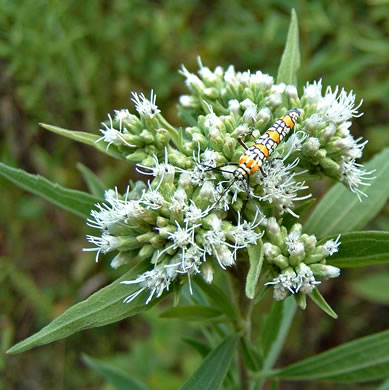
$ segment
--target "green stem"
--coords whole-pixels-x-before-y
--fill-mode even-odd
[[[231,288],[235,301],[235,303],[240,310],[240,319],[234,324],[236,332],[239,333],[249,341],[251,337],[251,317],[254,305],[254,301],[247,298],[245,294],[245,285],[247,273],[247,267],[242,266],[229,272]],[[244,362],[242,350],[240,345],[238,356],[239,366],[240,388],[242,390],[249,390],[249,377],[247,368]]]
[[[159,121],[168,131],[170,136],[173,142],[181,152],[181,147],[180,136],[179,131],[173,126],[160,114],[159,113],[157,117]]]

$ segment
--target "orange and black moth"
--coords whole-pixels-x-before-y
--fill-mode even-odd
[[[250,175],[260,170],[263,176],[266,176],[262,168],[263,165],[266,159],[270,157],[280,143],[294,127],[301,113],[297,108],[293,108],[274,122],[270,128],[256,140],[252,146],[248,147],[241,138],[245,137],[241,135],[238,139],[239,143],[244,147],[245,151],[241,156],[238,163],[227,163],[214,168],[209,168],[214,170],[225,171],[219,168],[227,166],[236,165],[237,167],[233,174],[233,181],[223,194],[231,187],[233,183],[239,180],[246,181],[248,194],[250,191],[248,182]]]

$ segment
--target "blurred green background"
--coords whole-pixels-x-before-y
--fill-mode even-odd
[[[237,70],[259,69],[275,76],[282,52],[292,7],[296,8],[299,20],[302,63],[299,75],[300,90],[305,83],[323,77],[323,84],[353,89],[363,104],[364,116],[354,121],[352,134],[370,139],[365,151],[366,160],[389,143],[388,109],[389,85],[389,0],[353,1],[248,1],[228,0],[209,2],[196,0],[170,1],[113,0],[109,1],[0,0],[0,161],[40,174],[67,187],[87,190],[76,164],[80,162],[94,171],[108,187],[118,186],[123,191],[132,169],[123,162],[110,159],[87,147],[49,133],[37,126],[40,121],[71,129],[97,132],[107,113],[118,108],[133,108],[129,100],[130,89],[147,94],[152,87],[157,95],[157,104],[172,123],[179,124],[175,108],[178,98],[185,90],[183,79],[177,72],[182,63],[192,72],[197,69],[197,55],[209,67],[235,65]],[[87,243],[85,221],[64,212],[0,179],[1,196],[0,217],[0,344],[2,353],[11,345],[35,332],[67,308],[118,276],[103,257],[96,266],[93,254],[80,252]],[[200,357],[180,340],[197,334],[196,327],[167,320],[158,320],[158,308],[150,313],[109,326],[83,332],[68,339],[15,356],[0,355],[0,389],[109,389],[103,380],[83,363],[82,353],[99,358],[114,356],[131,375],[138,376],[153,389],[176,389],[200,362]],[[328,318],[314,305],[297,315],[279,364],[287,364],[357,337],[389,328],[389,269],[382,267],[342,272],[341,278],[323,285],[324,295],[340,317],[337,321]],[[356,389],[370,387],[305,383],[283,383],[280,389]],[[389,207],[368,228],[389,230]]]

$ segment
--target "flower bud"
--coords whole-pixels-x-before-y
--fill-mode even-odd
[[[240,104],[238,100],[236,99],[230,99],[228,103],[228,108],[231,113],[235,115],[239,115],[240,113]]]
[[[132,153],[131,153],[126,156],[126,160],[127,160],[134,163],[138,163],[144,161],[148,156],[149,155],[142,150],[143,149],[139,149]]]
[[[185,108],[197,108],[199,105],[198,99],[195,97],[191,95],[181,95],[179,99],[179,103]]]
[[[310,267],[313,273],[316,277],[327,279],[331,278],[335,278],[339,276],[340,274],[340,269],[336,267],[330,265],[320,264],[311,264]]]
[[[280,248],[268,242],[265,242],[264,245],[264,254],[267,259],[269,259],[269,261],[274,258],[278,255],[282,253],[281,252]]]
[[[211,284],[213,280],[214,272],[214,270],[211,264],[209,263],[204,263],[201,267],[201,273],[203,278],[206,283]]]
[[[209,98],[210,99],[215,99],[219,98],[219,90],[217,88],[209,87],[210,88],[205,88],[203,92],[205,97]]]

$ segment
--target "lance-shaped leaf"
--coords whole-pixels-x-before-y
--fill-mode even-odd
[[[115,390],[147,390],[148,388],[142,383],[138,380],[130,376],[120,368],[111,363],[100,360],[83,355],[83,361],[92,369],[98,374],[105,378],[108,383],[112,385]]]
[[[98,150],[110,156],[115,158],[124,160],[124,158],[115,145],[110,145],[108,148],[106,143],[102,141],[98,142],[100,136],[90,133],[81,131],[77,131],[65,129],[55,126],[43,123],[39,123],[39,125],[47,130],[76,141],[92,146]]]
[[[355,267],[385,263],[389,263],[389,232],[371,231],[365,231],[361,232],[356,232],[346,233],[341,236],[341,244],[337,253],[327,259],[328,264],[338,267]]]
[[[282,301],[276,301],[272,306],[272,308],[264,323],[263,328],[261,332],[259,341],[265,358],[264,361],[264,369],[270,369],[274,364],[282,348],[291,324],[296,308],[296,304],[292,296]]]
[[[81,163],[77,163],[77,167],[81,173],[87,185],[90,192],[95,196],[102,199],[104,198],[104,194],[106,189],[106,187],[93,171],[91,171],[88,167]]]
[[[359,201],[357,196],[342,184],[338,183],[332,187],[322,199],[309,218],[304,226],[305,232],[321,237],[339,233],[343,233],[364,228],[368,222],[372,220],[386,203],[389,195],[389,149],[387,148],[373,158],[370,162],[365,165],[365,169],[369,171],[375,169],[375,179],[370,181],[371,186],[361,187],[368,197],[363,197],[363,202]]]
[[[296,13],[294,9],[292,9],[291,16],[291,20],[289,26],[288,34],[285,47],[282,56],[280,64],[278,71],[277,79],[277,83],[283,82],[289,84],[297,85],[297,72],[300,66],[299,38],[298,35],[298,22]]]
[[[208,321],[218,319],[220,319],[223,314],[219,309],[210,306],[198,305],[190,305],[188,306],[178,306],[168,310],[160,314],[160,318],[173,318],[185,320],[190,321]]]
[[[31,192],[42,197],[60,207],[75,214],[84,218],[88,217],[91,210],[97,202],[101,201],[101,199],[90,194],[84,192],[63,187],[56,183],[53,183],[41,176],[28,173],[20,169],[13,168],[2,163],[0,163],[0,175],[14,183],[23,189]]]
[[[343,382],[359,382],[375,380],[387,378],[389,374],[389,330],[358,339],[327,351],[313,357],[291,365],[285,368],[273,372],[271,376],[279,379],[300,380],[319,380]]]
[[[325,300],[324,298],[319,291],[317,287],[309,295],[313,302],[314,302],[326,313],[333,318],[336,319],[338,318],[337,314],[334,311]]]
[[[102,326],[118,321],[149,309],[167,294],[164,294],[161,298],[153,299],[147,306],[145,303],[147,296],[147,291],[141,294],[128,304],[123,303],[124,299],[139,289],[139,285],[123,285],[119,282],[126,280],[133,280],[140,274],[146,271],[150,264],[149,260],[145,260],[134,267],[114,282],[94,294],[87,299],[73,306],[45,327],[35,334],[13,346],[6,352],[11,353],[19,353],[44,344],[67,337],[75,333],[85,329]]]
[[[255,295],[257,283],[261,272],[264,256],[263,243],[260,239],[257,245],[251,245],[248,247],[249,263],[250,264],[249,269],[247,276],[245,290],[246,296],[251,299],[253,299]]]
[[[205,282],[203,278],[199,277],[195,279],[195,283],[207,297],[212,303],[216,306],[225,314],[230,318],[234,320],[239,319],[239,314],[236,307],[229,296],[225,294],[223,290],[218,287],[214,284],[209,284]]]
[[[237,344],[240,336],[233,334],[227,338],[214,350],[205,358],[201,365],[193,375],[179,390],[217,390],[221,388],[224,379],[227,373],[235,352]]]
[[[368,274],[367,276],[354,280],[350,283],[350,287],[353,292],[357,295],[372,302],[377,303],[389,305],[389,291],[388,287],[389,283],[389,271],[382,271],[382,270],[373,274]]]

